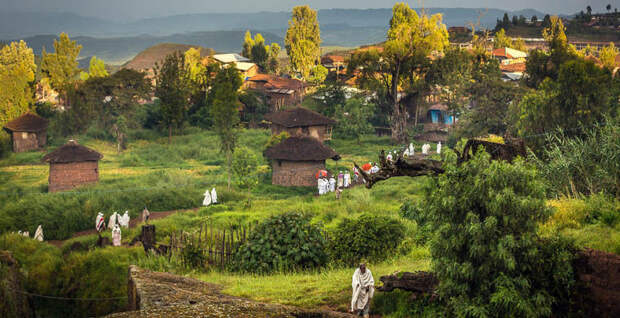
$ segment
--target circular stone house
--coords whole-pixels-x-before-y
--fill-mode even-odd
[[[280,143],[269,148],[263,154],[272,161],[272,184],[286,186],[316,186],[316,180],[315,175],[318,170],[325,169],[325,161],[328,159],[339,160],[340,156],[333,150],[315,138],[311,137],[290,137]]]
[[[11,137],[13,152],[19,153],[39,149],[45,147],[47,138],[46,131],[49,123],[48,120],[32,113],[26,113],[9,122],[4,126],[4,130],[11,135]]]
[[[97,183],[99,178],[98,163],[104,156],[94,150],[78,144],[75,140],[70,140],[68,143],[43,157],[42,161],[50,163],[49,176],[49,192],[53,192],[69,190],[82,185]]]

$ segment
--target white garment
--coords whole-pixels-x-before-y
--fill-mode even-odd
[[[217,204],[217,193],[215,188],[214,187],[211,191],[211,196],[212,204]]]
[[[415,153],[415,151],[413,143],[410,143],[409,148],[409,153],[408,151],[409,156],[413,156]]]
[[[130,221],[130,217],[128,213],[128,211],[124,211],[126,212],[119,218],[119,222],[118,222],[122,228],[123,227],[128,228],[129,226]]]
[[[440,141],[437,146],[437,154],[441,154],[441,150],[442,146]]]
[[[112,231],[112,238],[113,246],[121,246],[121,230],[119,226],[117,225],[115,225],[113,230]]]
[[[212,201],[211,199],[211,195],[209,190],[206,190],[204,194],[205,198],[204,196],[203,202],[203,206],[207,206],[211,205]]]
[[[427,155],[430,149],[430,145],[428,144],[424,144],[422,147],[422,153],[426,155]]]
[[[349,172],[347,171],[344,175],[344,187],[347,188],[350,186],[351,182],[351,176]]]
[[[393,160],[393,156],[391,152],[389,153],[388,154],[386,158],[388,161],[392,161]]]
[[[351,310],[363,310],[370,300],[374,295],[374,279],[370,270],[366,269],[365,273],[362,274],[359,268],[357,268],[352,277],[352,291]],[[365,291],[368,286],[369,290]]]
[[[44,235],[43,237],[43,232],[42,227],[43,226],[39,225],[36,230],[35,234],[33,238],[36,240],[41,241],[43,241]]]
[[[329,180],[329,190],[330,192],[334,192],[336,188],[336,179],[332,177]]]
[[[378,166],[375,165],[371,168],[370,173],[373,174],[379,172],[379,170],[380,170]]]
[[[29,231],[25,231],[20,234],[24,235],[22,236],[29,237]]]
[[[105,221],[104,216],[102,213],[98,213],[98,214],[95,221],[96,229],[99,232],[104,229],[105,225]]]
[[[322,178],[318,178],[317,181],[318,194],[320,195],[320,196],[324,194],[324,182]]]
[[[115,212],[110,216],[108,224],[108,229],[113,229],[116,224],[117,226],[117,218],[119,217],[117,212]]]

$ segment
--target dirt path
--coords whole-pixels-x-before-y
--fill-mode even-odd
[[[164,218],[176,213],[193,212],[197,211],[200,208],[192,208],[194,209],[179,210],[175,210],[159,212],[150,212],[149,220],[154,220]],[[70,239],[76,238],[78,237],[92,235],[98,233],[94,228],[90,230],[82,231],[74,233]],[[137,217],[130,220],[129,228],[134,228],[138,226],[138,225],[142,223],[141,217]],[[46,242],[57,247],[61,247],[67,240],[52,240]]]

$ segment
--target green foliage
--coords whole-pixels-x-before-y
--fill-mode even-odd
[[[375,111],[375,106],[359,98],[354,98],[349,100],[342,106],[336,105],[335,117],[339,121],[335,129],[335,133],[339,138],[360,140],[363,135],[374,132],[370,119],[373,115]]]
[[[189,83],[189,75],[185,66],[185,57],[177,52],[167,56],[161,66],[157,66],[155,72],[156,79],[155,96],[159,98],[161,102],[160,107],[161,115],[164,125],[168,128],[169,142],[171,142],[172,131],[173,127],[180,127],[186,119],[186,113],[188,109],[187,101],[190,93]]]
[[[239,96],[239,101],[244,105],[241,121],[249,123],[250,127],[254,127],[260,123],[263,119],[264,115],[270,111],[270,107],[266,100],[267,98],[265,95],[258,91],[246,90],[248,91],[241,92]]]
[[[251,34],[250,30],[247,30],[244,37],[243,49],[242,50],[241,55],[247,58],[251,59],[252,57],[252,48],[254,45],[254,41]]]
[[[84,72],[80,72],[80,79],[84,81],[90,79],[88,78],[97,77],[105,77],[109,75],[106,69],[105,68],[105,64],[103,60],[99,59],[95,56],[93,56],[90,61],[88,73]]]
[[[245,34],[242,52],[241,55],[250,59],[254,63],[258,65],[261,70],[272,73],[277,71],[278,63],[277,57],[280,51],[280,47],[277,43],[273,43],[270,45],[265,45],[265,41],[263,37],[260,33],[257,33],[253,40],[251,32],[248,29]]]
[[[267,273],[279,270],[284,271],[299,269],[309,269],[324,266],[327,262],[326,240],[320,227],[310,223],[310,217],[294,212],[289,212],[268,218],[256,227],[252,232],[247,242],[242,245],[235,256],[235,266],[238,270],[255,273]]]
[[[325,80],[326,79],[329,72],[326,68],[319,64],[311,68],[310,75],[308,79],[309,82],[314,84],[317,85],[321,85]]]
[[[613,42],[610,42],[609,46],[604,47],[600,50],[599,55],[600,60],[604,67],[608,69],[613,71],[616,67],[616,57],[618,54],[618,49],[615,47]]]
[[[355,219],[344,219],[330,235],[330,245],[329,249],[332,259],[338,262],[348,265],[357,265],[361,260],[374,261],[379,261],[394,253],[405,236],[405,228],[398,220],[388,217],[365,214]]]
[[[489,155],[480,150],[473,159],[459,166],[454,163],[455,157],[449,156],[445,174],[441,175],[426,186],[426,195],[421,208],[426,212],[433,231],[431,242],[432,266],[440,282],[439,294],[446,303],[445,312],[450,316],[504,317],[509,316],[538,317],[551,315],[553,307],[566,301],[566,295],[573,282],[570,260],[573,255],[564,243],[541,242],[537,235],[538,224],[546,219],[550,212],[544,201],[545,196],[544,187],[536,172],[520,160],[512,164],[502,161],[489,161]]]
[[[204,268],[207,263],[207,258],[204,252],[200,246],[196,244],[191,240],[189,243],[185,245],[182,251],[181,258],[184,264],[190,269]]]
[[[292,14],[288,29],[285,38],[285,47],[293,70],[301,74],[304,79],[308,79],[312,68],[320,57],[320,47],[321,41],[319,25],[317,18],[317,12],[308,6],[298,6],[293,8]]]
[[[284,131],[277,135],[271,135],[271,136],[265,146],[264,149],[267,149],[276,145],[280,143],[290,137],[290,135],[288,132]]]
[[[237,182],[240,187],[248,190],[248,192],[258,184],[259,180],[257,168],[259,162],[256,154],[250,149],[246,147],[238,147],[233,155],[232,170]]]
[[[61,93],[61,96],[69,88],[70,84],[74,82],[79,72],[77,58],[82,48],[76,41],[72,41],[66,33],[61,33],[58,40],[54,40],[55,53],[48,53],[44,50],[42,53],[41,70],[49,80],[52,88]],[[71,106],[71,101],[65,97],[64,102]]]
[[[421,317],[437,317],[441,316],[440,304],[438,301],[430,302],[430,296],[426,296],[418,299],[412,299],[412,293],[397,289],[388,293],[376,293],[373,299],[370,307],[373,313],[379,314],[383,317],[396,318]]]
[[[0,127],[4,127],[6,123],[18,117],[31,109],[33,101],[33,94],[32,83],[35,79],[36,63],[35,65],[33,50],[23,41],[18,42],[13,42],[9,45],[5,46],[0,49]]]
[[[338,106],[343,106],[346,102],[346,97],[344,89],[344,85],[340,82],[332,82],[320,87],[319,87],[315,95],[320,97],[320,99],[315,110],[319,112],[328,117],[333,117],[335,114]]]

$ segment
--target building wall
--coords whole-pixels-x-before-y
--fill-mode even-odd
[[[322,142],[331,139],[331,127],[327,126],[315,126],[297,127],[289,128],[275,124],[271,125],[273,135],[277,135],[284,131],[288,132],[291,137],[301,137],[310,136],[315,138]]]
[[[98,161],[87,161],[85,162],[63,163],[50,163],[49,180],[49,186],[48,191],[53,192],[69,190],[79,186],[98,182],[99,177],[98,168]]]
[[[317,170],[325,169],[325,161],[288,161],[272,160],[272,166],[273,170],[272,177],[272,184],[284,186],[316,186],[316,179],[315,174],[319,171]]]
[[[13,151],[17,153],[22,152],[36,150],[45,145],[46,139],[46,133],[44,132],[39,133],[25,132],[13,132],[12,137]]]

